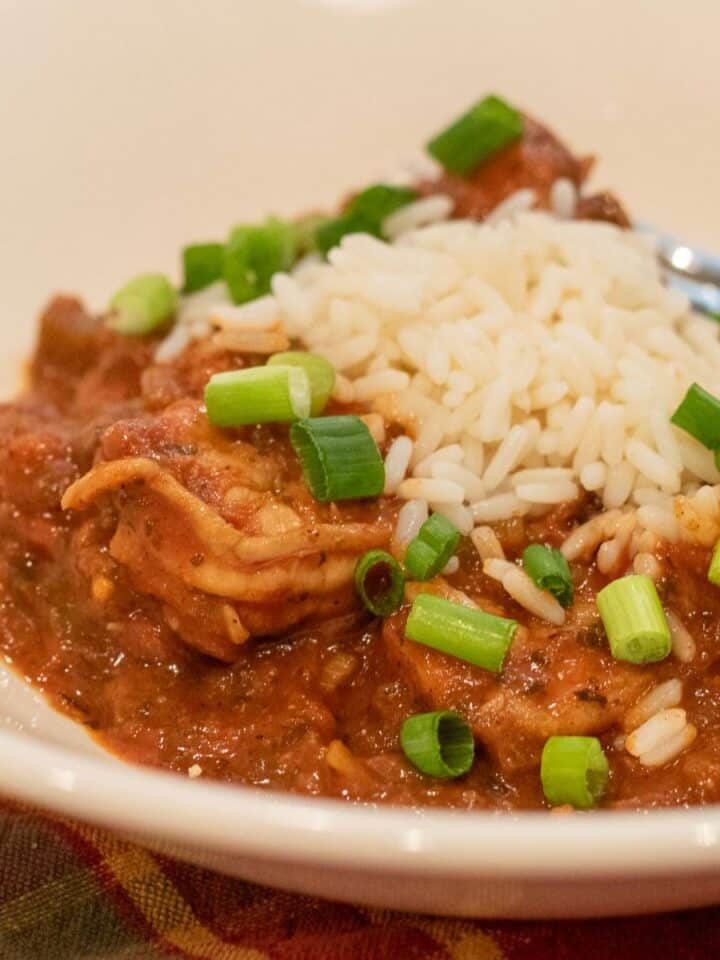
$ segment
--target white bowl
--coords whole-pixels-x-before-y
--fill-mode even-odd
[[[148,269],[171,269],[182,242],[218,236],[235,219],[311,207],[391,170],[452,114],[490,88],[530,107],[577,147],[603,156],[597,182],[615,185],[635,212],[711,246],[720,247],[711,211],[720,208],[720,178],[708,176],[720,152],[720,127],[712,122],[712,108],[720,99],[715,40],[720,30],[720,8],[710,0],[655,9],[651,20],[644,4],[558,0],[552,3],[379,0],[267,0],[260,4],[207,0],[202,4],[133,0],[118,4],[35,2],[6,9],[0,34],[0,124],[0,262],[3,268],[0,365],[6,390],[11,390],[32,337],[32,316],[52,290],[82,290],[97,305],[130,273]],[[187,780],[125,765],[101,752],[78,727],[56,714],[9,672],[0,672],[1,791],[128,834],[149,846],[256,881],[339,899],[437,913],[510,917],[596,915],[690,907],[720,900],[720,809],[716,807],[648,814],[534,815],[502,816],[368,808]]]

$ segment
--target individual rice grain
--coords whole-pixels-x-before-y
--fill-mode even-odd
[[[416,499],[405,502],[398,513],[394,534],[394,541],[399,544],[407,544],[416,537],[424,522],[428,519],[429,511],[427,501],[420,499]]]
[[[382,227],[383,234],[392,241],[404,233],[442,221],[448,218],[452,212],[454,205],[453,199],[447,195],[435,194],[416,201],[400,208],[384,220]]]
[[[425,477],[431,477],[433,468],[436,464],[445,463],[460,464],[464,457],[464,452],[463,447],[459,444],[449,444],[436,450],[428,456],[419,461],[415,455],[413,472],[414,476]],[[417,444],[414,453],[417,454]]]
[[[550,194],[550,204],[556,216],[569,220],[574,217],[577,204],[577,190],[574,183],[570,179],[563,177],[559,177],[553,183]]]
[[[473,529],[474,521],[473,515],[471,509],[465,505],[434,502],[429,505],[433,512],[439,513],[446,517],[457,529],[464,536],[469,535]]]
[[[668,493],[672,494],[680,491],[680,476],[679,471],[659,454],[642,441],[633,438],[626,443],[625,453],[627,459],[642,475]]]
[[[389,494],[395,493],[407,472],[411,457],[413,448],[412,440],[407,436],[403,435],[396,438],[391,444],[386,455],[384,463],[385,473],[385,480],[384,493]]]
[[[601,490],[604,486],[606,482],[608,471],[607,465],[599,461],[586,464],[580,471],[580,482],[583,488],[590,492]]]
[[[526,447],[530,434],[526,426],[514,426],[500,444],[495,454],[489,463],[484,473],[482,481],[487,493],[491,493],[498,487],[519,461]]]
[[[435,502],[449,504],[462,504],[465,497],[463,487],[452,481],[446,480],[419,478],[408,478],[401,482],[397,489],[397,495],[402,499],[420,499],[428,502]]]
[[[632,490],[636,475],[635,468],[626,460],[609,468],[607,480],[603,493],[603,504],[608,509],[620,507],[626,502]]]
[[[504,493],[485,498],[472,504],[471,507],[474,518],[477,523],[493,523],[526,513],[529,505],[518,498],[514,493]]]
[[[403,391],[409,386],[410,376],[404,371],[386,369],[356,379],[353,384],[355,401],[360,402],[372,400],[381,394]]]
[[[639,758],[651,751],[655,751],[658,747],[670,740],[678,733],[683,730],[687,723],[686,713],[684,709],[675,707],[658,711],[628,735],[625,742],[625,749],[632,755]]]
[[[686,723],[684,727],[672,736],[669,736],[652,749],[647,751],[639,756],[640,763],[644,766],[651,767],[661,766],[673,760],[691,745],[697,737],[697,729],[692,723]]]
[[[629,513],[621,517],[612,539],[603,542],[598,550],[596,562],[600,572],[608,575],[617,569],[620,562],[628,549],[631,537],[637,521],[635,514]]]
[[[520,484],[516,486],[515,491],[518,498],[528,503],[552,505],[575,499],[579,492],[576,484],[569,480],[559,479],[554,481]]]
[[[482,560],[496,559],[505,560],[505,554],[501,543],[493,529],[489,526],[485,525],[481,525],[474,528],[470,536],[475,547]]]
[[[659,581],[662,574],[662,568],[660,563],[653,554],[645,552],[637,552],[633,559],[633,573],[647,576],[655,582]]]
[[[646,694],[631,708],[626,713],[623,720],[623,725],[626,731],[630,732],[638,728],[660,711],[675,707],[681,703],[683,694],[683,685],[681,680],[676,677],[655,686]]]
[[[436,479],[447,479],[459,484],[463,488],[465,499],[471,501],[482,498],[486,494],[485,481],[479,479],[477,475],[456,463],[444,462],[434,462],[431,468],[431,476]]]
[[[672,651],[676,659],[683,663],[689,663],[695,658],[696,652],[696,646],[693,637],[679,618],[672,610],[665,610],[666,618],[671,635]]]
[[[556,599],[548,592],[538,588],[524,570],[514,565],[512,570],[508,570],[502,578],[502,584],[507,593],[519,604],[535,616],[558,626],[562,625],[565,620],[565,611]]]

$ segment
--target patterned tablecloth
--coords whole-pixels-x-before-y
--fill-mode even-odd
[[[720,957],[720,908],[658,916],[604,921],[538,922],[463,921],[399,914],[320,901],[258,887],[154,854],[105,832],[69,820],[47,816],[13,803],[0,803],[0,960],[152,960],[163,957],[197,958],[201,960],[432,960],[641,960],[648,958],[675,960]]]

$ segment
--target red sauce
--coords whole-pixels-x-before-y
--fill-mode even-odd
[[[502,809],[543,808],[538,771],[541,746],[552,733],[599,735],[613,770],[605,806],[640,807],[720,801],[720,592],[706,583],[707,551],[682,545],[665,548],[659,592],[693,634],[698,653],[689,665],[673,659],[640,668],[611,658],[593,597],[605,581],[592,564],[573,564],[576,598],[563,628],[550,627],[527,614],[484,575],[470,543],[462,545],[460,573],[430,589],[462,589],[487,610],[516,618],[522,624],[499,677],[413,643],[403,636],[407,605],[383,624],[362,614],[350,580],[356,558],[371,547],[387,547],[398,506],[391,497],[360,504],[320,505],[309,495],[282,426],[220,432],[210,427],[201,405],[202,387],[213,372],[258,362],[258,358],[199,343],[168,364],[153,364],[152,343],[113,335],[72,299],[52,302],[42,320],[27,393],[0,410],[0,645],[7,661],[108,748],[128,760],[186,773],[196,763],[205,777],[299,792],[390,803]],[[530,121],[523,141],[506,149],[467,182],[445,177],[421,189],[450,191],[461,215],[483,216],[515,188],[532,185],[546,204],[550,185],[559,174],[581,184],[589,165],[572,157],[545,129]],[[622,749],[623,716],[654,684],[672,676],[682,677],[687,715],[700,731],[692,749],[660,769],[645,769]],[[477,734],[477,759],[471,773],[455,782],[435,781],[416,772],[399,750],[398,731],[408,714],[429,709],[458,709]],[[511,520],[497,531],[511,559],[529,542],[560,543],[574,524],[599,508],[588,502],[566,505],[538,521]],[[608,199],[590,203],[589,214],[622,221],[624,213]],[[66,490],[85,474],[84,482],[60,505]]]

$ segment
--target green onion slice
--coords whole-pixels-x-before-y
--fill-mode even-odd
[[[541,757],[541,780],[545,797],[553,806],[568,804],[580,809],[589,809],[595,806],[605,792],[609,776],[609,765],[599,740],[595,737],[577,736],[552,736],[546,742]]]
[[[431,579],[441,572],[457,548],[460,538],[460,534],[456,527],[442,515],[435,513],[422,525],[418,534],[408,545],[405,556],[405,566],[412,579],[423,581]]]
[[[370,550],[358,560],[354,574],[355,587],[366,608],[375,616],[383,617],[388,616],[399,608],[403,600],[405,579],[400,565],[390,554],[382,550]]]
[[[326,221],[318,226],[315,232],[315,240],[318,249],[325,255],[333,247],[337,246],[345,235],[352,233],[367,233],[377,237],[382,237],[382,226],[385,219],[394,212],[417,198],[417,192],[409,188],[378,184],[366,189],[353,198],[342,215]]]
[[[710,582],[716,585],[720,585],[720,540],[715,546],[707,575]]]
[[[211,284],[221,279],[223,272],[224,244],[219,243],[192,244],[184,248],[182,253],[184,280],[183,292],[187,294],[204,289]]]
[[[350,415],[298,420],[290,429],[290,440],[301,462],[306,483],[316,499],[323,502],[380,496],[384,486],[384,466],[379,450],[366,425],[359,417]]]
[[[275,422],[288,422],[307,416],[310,410],[311,392],[309,379],[304,370],[297,366],[278,366],[261,366],[214,374],[206,386],[204,397],[209,419],[214,425],[222,427],[235,427],[252,424]]]
[[[316,232],[326,221],[326,217],[315,214],[311,214],[300,218],[294,222],[296,249],[296,254],[298,258],[304,256],[317,250]]]
[[[498,674],[502,669],[505,657],[518,626],[516,621],[503,618],[429,594],[420,594],[415,599],[406,624],[406,634],[409,639]]]
[[[567,560],[560,550],[537,544],[531,544],[524,550],[522,558],[524,569],[538,587],[551,593],[560,603],[564,607],[568,607],[572,603],[574,590],[571,572]]]
[[[667,657],[671,648],[671,635],[655,585],[649,577],[644,575],[630,575],[611,582],[597,594],[597,604],[608,638],[612,655],[616,659],[638,664],[658,661]]]
[[[120,333],[130,335],[142,335],[150,333],[170,319],[176,310],[177,302],[177,295],[169,280],[163,274],[150,273],[136,276],[114,294],[110,302],[111,313],[107,324]]]
[[[223,252],[223,275],[235,304],[245,303],[270,292],[272,277],[275,273],[289,269],[294,261],[296,249],[296,232],[293,225],[271,217],[260,225],[239,226],[233,230]]]
[[[720,401],[697,384],[693,383],[688,390],[680,404],[671,417],[671,422],[688,433],[709,449],[717,451],[720,447]]]
[[[322,413],[329,399],[335,384],[335,370],[328,360],[323,357],[310,353],[298,351],[290,351],[275,354],[268,359],[267,364],[271,366],[278,364],[288,366],[297,366],[304,369],[309,379],[312,397],[310,414],[314,417]]]
[[[447,171],[464,176],[472,172],[477,166],[504,147],[520,138],[523,131],[523,116],[499,97],[490,95],[478,102],[428,143],[427,150]]]
[[[474,758],[474,738],[471,728],[462,717],[450,710],[413,715],[404,721],[400,734],[400,744],[406,756],[419,771],[430,776],[446,779],[457,778],[468,772],[472,766]]]

